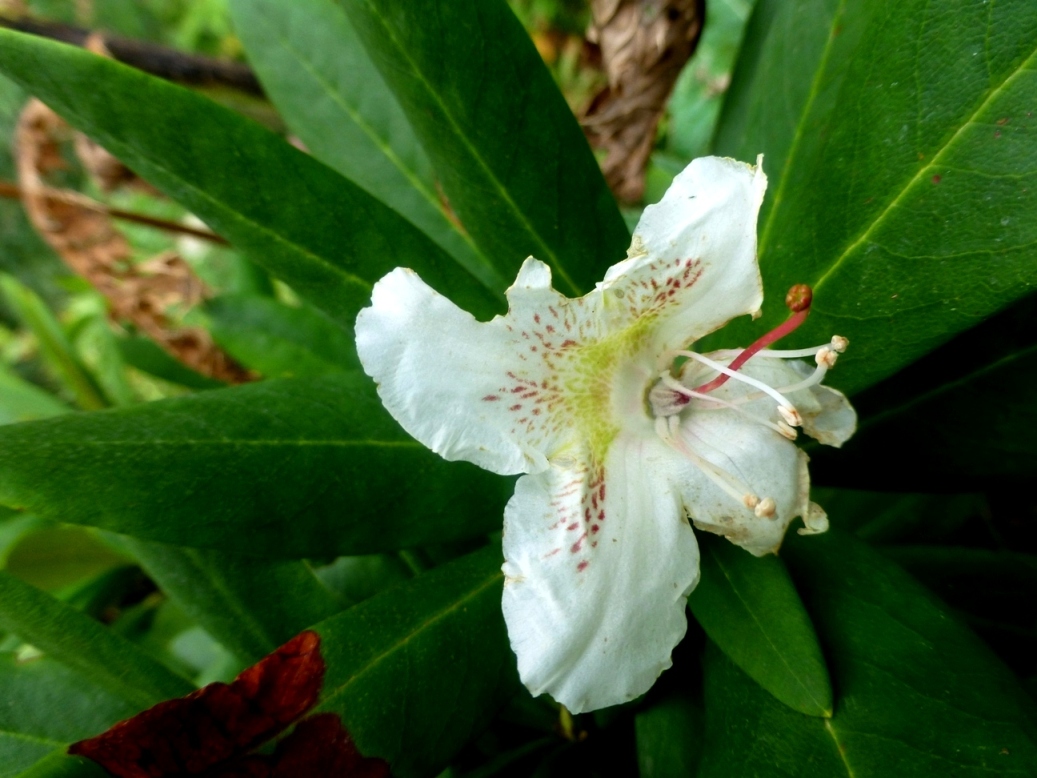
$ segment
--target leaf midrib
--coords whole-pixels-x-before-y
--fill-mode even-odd
[[[370,0],[362,0],[367,7],[372,17],[378,21],[393,45],[400,60],[406,62],[415,78],[438,107],[472,158],[484,172],[485,177],[494,187],[501,199],[516,218],[518,222],[539,247],[546,259],[562,280],[568,285],[571,292],[579,295],[581,291],[568,274],[555,253],[544,241],[519,208],[510,195],[464,132],[437,92],[432,87],[409,54],[407,48],[402,45],[384,19],[381,13],[371,4]]]
[[[809,699],[813,701],[819,710],[824,711],[824,716],[820,717],[827,719],[831,717],[832,713],[827,707],[817,700],[814,694],[804,683],[800,677],[796,674],[784,655],[773,641],[769,633],[760,622],[752,608],[750,608],[728,571],[723,562],[718,555],[713,554],[714,560],[718,565],[731,586],[732,590],[736,595],[773,652],[778,657],[789,673]]]
[[[375,667],[385,661],[391,656],[404,648],[421,634],[434,626],[475,599],[490,587],[502,581],[504,576],[502,572],[496,570],[492,576],[447,607],[439,611],[415,627],[404,637],[386,648],[380,653],[365,662],[350,678],[323,697],[319,709],[325,709],[347,692],[349,688],[360,680]]]

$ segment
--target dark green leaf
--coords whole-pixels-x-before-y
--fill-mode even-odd
[[[530,254],[552,266],[556,288],[571,295],[588,291],[608,266],[623,258],[629,241],[627,230],[579,127],[528,36],[503,0],[467,0],[445,3],[435,0],[339,0],[374,62],[397,97],[432,162],[450,203],[475,241],[508,280]]]
[[[209,327],[216,342],[240,363],[268,377],[292,377],[317,376],[360,369],[352,328],[339,325],[312,307],[291,307],[267,298],[252,296],[227,296],[210,301],[205,308],[209,320]]]
[[[1037,375],[1037,297],[1030,296],[946,343],[906,369],[854,398],[862,419],[857,433],[841,452],[812,450],[812,470],[820,483],[875,489],[922,489],[953,491],[981,487],[999,479],[1037,476],[1037,405],[1033,388]]]
[[[689,778],[695,775],[703,748],[704,713],[701,701],[675,691],[634,716],[640,778]]]
[[[183,204],[294,289],[340,321],[351,323],[358,310],[369,301],[371,284],[396,266],[410,266],[438,290],[478,315],[488,316],[499,307],[498,299],[406,220],[353,184],[254,123],[193,93],[87,51],[0,29],[0,68],[158,187]]]
[[[177,602],[183,610],[240,659],[249,664],[255,663],[307,627],[341,610],[330,591],[319,582],[304,561],[282,561],[274,562],[213,551],[191,549],[126,538],[122,541],[160,588]]]
[[[413,573],[398,555],[381,554],[364,556],[342,557],[329,564],[314,571],[320,581],[346,603],[355,604],[370,598],[379,592],[393,585],[405,582],[413,577]]]
[[[91,532],[80,527],[54,526],[48,522],[23,537],[8,555],[7,564],[8,571],[30,584],[49,591],[55,590],[125,564],[127,560],[99,541]]]
[[[38,657],[20,661],[13,653],[0,653],[0,688],[4,697],[0,709],[0,777],[15,776],[55,750],[63,750],[72,742],[97,734],[118,721],[135,714],[136,708],[124,700],[109,694],[48,657]]]
[[[509,283],[475,247],[470,238],[455,226],[433,179],[431,165],[395,99],[356,36],[343,10],[331,0],[294,0],[289,4],[276,0],[233,0],[230,4],[236,30],[267,91],[291,129],[313,155],[410,220],[491,289],[501,292]]]
[[[824,660],[812,623],[781,560],[775,556],[756,558],[725,539],[701,533],[699,538],[701,553],[701,581],[689,599],[689,606],[706,633],[739,667],[782,702],[804,714],[826,717],[832,712],[832,690]]]
[[[1014,676],[990,652],[981,641],[949,615],[936,600],[905,573],[860,542],[835,531],[823,536],[789,539],[784,551],[826,648],[837,694],[835,715],[829,720],[806,717],[779,704],[714,648],[706,656],[707,745],[701,776],[764,775],[768,776],[882,778],[890,776],[1031,776],[1037,753],[1033,723],[1026,718],[1029,705]]]
[[[317,626],[327,667],[324,691],[317,709],[339,713],[362,753],[386,758],[399,778],[436,775],[465,742],[484,727],[488,718],[516,687],[515,661],[509,645],[500,608],[503,579],[499,547],[492,546],[436,569],[409,582],[378,595]]]
[[[844,17],[818,14],[817,21],[831,20],[831,44],[818,50],[813,83],[806,102],[793,100],[794,141],[781,140],[788,157],[761,232],[760,251],[768,295],[760,328],[784,318],[783,294],[794,283],[810,283],[815,291],[813,315],[791,343],[823,342],[837,331],[853,342],[832,379],[839,387],[854,393],[887,376],[961,331],[1027,293],[1037,281],[1037,225],[1029,216],[1037,205],[1037,117],[1031,116],[1036,94],[1037,7],[1029,3],[988,4],[959,0],[878,0],[868,3],[843,3]],[[783,6],[771,26],[774,40],[752,70],[796,83],[812,70],[800,50],[800,18],[813,31],[815,17],[798,17],[792,4],[770,3],[770,9]],[[746,121],[747,136],[733,145],[769,153],[765,122]],[[751,338],[747,326],[739,324],[725,338]],[[761,85],[755,101],[778,99]]]
[[[193,686],[93,619],[0,570],[0,627],[6,629],[112,694],[139,708],[148,707],[162,700],[190,693]]]
[[[96,526],[143,539],[202,548],[216,548],[242,555],[291,558],[370,553],[475,536],[498,529],[512,482],[465,463],[448,463],[409,438],[384,410],[369,379],[361,375],[331,378],[269,381],[117,410],[0,427],[0,504],[28,507],[41,517]]]

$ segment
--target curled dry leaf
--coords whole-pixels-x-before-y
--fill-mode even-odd
[[[176,778],[194,776],[201,778],[323,778],[328,775],[349,778],[389,778],[386,762],[361,756],[336,714],[320,714],[301,721],[290,735],[281,740],[272,754],[256,754],[251,751],[282,733],[316,704],[323,684],[325,668],[317,632],[305,631],[242,673],[231,684],[213,683],[183,698],[163,702],[93,738],[73,744],[68,753],[89,758],[118,778]]]
[[[592,0],[593,21],[588,37],[600,46],[603,64],[608,78],[608,86],[596,96],[581,120],[592,145],[607,152],[602,167],[609,186],[618,199],[625,202],[638,202],[643,195],[645,167],[654,143],[655,132],[669,96],[682,68],[695,50],[702,28],[705,12],[705,0]]]
[[[46,182],[47,176],[67,166],[60,152],[60,141],[72,132],[65,122],[41,102],[33,98],[20,115],[16,133],[15,151],[22,199],[32,225],[73,271],[87,280],[107,299],[113,318],[131,323],[186,366],[203,374],[232,384],[250,380],[250,374],[216,346],[205,329],[175,325],[169,314],[173,308],[193,306],[205,298],[207,290],[179,255],[170,252],[143,263],[133,263],[131,246],[114,225],[111,215],[93,201],[75,192],[51,189]],[[80,144],[91,161],[86,166],[106,168],[109,182],[115,185],[124,174],[96,150]]]

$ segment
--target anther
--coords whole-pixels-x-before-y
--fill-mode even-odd
[[[815,354],[815,361],[818,366],[829,370],[835,366],[838,356],[838,352],[828,347],[823,347]]]
[[[797,439],[798,433],[796,429],[783,421],[779,420],[776,426],[778,432],[788,439],[793,441]]]
[[[802,420],[801,416],[797,410],[783,405],[778,405],[777,408],[779,414],[786,423],[792,427],[797,427],[802,426]]]
[[[841,354],[846,350],[849,344],[849,340],[842,336],[834,335],[831,340],[830,347],[833,351]]]
[[[763,499],[755,506],[754,511],[755,515],[760,518],[773,518],[776,513],[776,504],[774,500],[768,497]]]
[[[755,509],[760,503],[760,498],[754,494],[748,493],[743,496],[743,502],[747,508],[751,509]]]

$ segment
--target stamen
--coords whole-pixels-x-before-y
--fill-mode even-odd
[[[798,432],[785,422],[776,423],[751,413],[732,402],[713,395],[708,395],[689,389],[670,376],[664,374],[659,378],[663,384],[674,391],[690,399],[696,399],[715,404],[714,408],[703,408],[696,406],[700,410],[716,410],[720,408],[726,408],[734,411],[754,422],[769,427],[790,440],[795,440],[798,436]]]
[[[751,500],[759,500],[749,491],[747,487],[730,474],[696,454],[678,437],[679,423],[679,416],[657,417],[655,423],[655,429],[660,438],[689,460],[723,491],[737,502],[747,505]]]
[[[731,368],[723,365],[695,352],[687,351],[677,351],[676,355],[685,356],[700,362],[723,374],[729,378],[734,378],[757,388],[773,398],[778,403],[779,408],[783,408],[792,414],[793,419],[798,418],[798,413],[792,403],[779,392],[764,382],[736,372]],[[692,391],[707,393],[702,387],[698,387]],[[788,423],[793,424],[790,418],[785,418]],[[704,386],[716,383],[715,380]]]
[[[760,501],[758,505],[755,506],[754,511],[755,515],[760,518],[773,518],[776,513],[776,504],[774,500],[768,497]]]
[[[794,313],[782,324],[759,338],[730,363],[730,371],[736,371],[755,354],[762,350],[767,346],[791,333],[803,323],[809,313],[812,300],[812,292],[809,286],[801,284],[792,287],[786,297],[786,304]],[[733,373],[719,376],[695,389],[707,393],[726,383]]]

